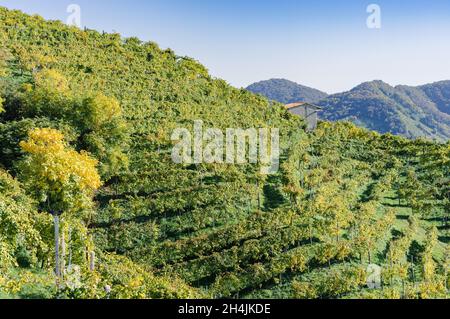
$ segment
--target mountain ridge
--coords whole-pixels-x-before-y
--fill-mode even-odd
[[[348,91],[329,95],[317,100],[309,100],[303,99],[296,100],[314,103],[324,108],[320,115],[322,119],[333,121],[350,121],[360,126],[382,133],[390,133],[411,138],[423,137],[443,141],[450,139],[450,80],[439,81],[418,86],[399,85],[393,86],[381,80],[374,80],[361,83]],[[286,99],[281,98],[283,90],[277,93],[274,88],[269,93],[263,91],[255,92],[269,98],[277,97],[276,101],[284,103]],[[252,89],[253,85],[248,87]]]
[[[265,96],[270,99],[286,104],[301,101],[312,103],[314,103],[328,96],[328,94],[319,90],[306,86],[304,86],[289,80],[273,78],[268,80],[255,83],[246,88],[248,91]]]

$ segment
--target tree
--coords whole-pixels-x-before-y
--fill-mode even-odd
[[[93,153],[100,161],[99,169],[102,177],[111,178],[123,170],[128,166],[128,158],[123,152],[127,144],[127,126],[122,116],[122,111],[119,103],[116,99],[108,97],[100,93],[95,93],[84,98],[77,110],[77,120],[75,125],[81,129],[82,133],[81,140],[81,146]]]
[[[54,216],[55,228],[55,270],[58,281],[60,276],[59,243],[59,216],[63,213],[79,220],[89,217],[88,213],[93,207],[92,199],[96,190],[102,185],[96,166],[98,161],[85,152],[79,153],[72,149],[65,143],[63,134],[53,129],[43,128],[31,130],[28,135],[28,140],[20,142],[20,147],[29,155],[21,162],[21,176],[25,186],[37,201],[41,211],[46,211]]]
[[[414,213],[418,214],[422,214],[422,216],[426,216],[429,212],[430,206],[427,202],[428,197],[429,199],[428,191],[426,187],[419,179],[416,172],[412,169],[408,169],[406,176],[406,180],[402,186],[403,189],[399,192],[401,197],[405,197],[409,205],[412,209]]]
[[[30,266],[37,264],[38,257],[46,247],[42,237],[38,230],[41,222],[33,209],[32,201],[22,190],[18,181],[14,179],[6,172],[0,169],[0,273],[9,267],[17,264],[17,252],[21,252],[21,265]]]
[[[27,189],[33,193],[40,204],[40,208],[45,211],[51,210],[55,212],[79,213],[92,208],[92,198],[95,192],[102,184],[96,166],[98,162],[87,153],[83,151],[79,153],[72,149],[65,143],[63,134],[56,130],[44,128],[42,129],[35,129],[29,132],[28,140],[20,143],[21,149],[30,155],[21,162],[22,178]]]
[[[433,280],[435,275],[436,268],[436,264],[433,258],[433,251],[438,242],[438,230],[434,227],[427,232],[427,238],[424,251],[421,257],[422,263],[423,279],[428,282]]]
[[[7,100],[11,100],[12,106],[6,105],[8,113],[16,112],[13,117],[22,118],[47,118],[54,122],[62,122],[71,126],[77,134],[75,148],[90,151],[99,161],[98,169],[102,177],[106,180],[115,176],[128,167],[128,159],[124,152],[128,145],[128,128],[122,114],[121,106],[117,100],[98,92],[76,92],[71,89],[66,78],[58,72],[52,69],[43,69],[34,73],[31,83],[24,84],[20,90]]]

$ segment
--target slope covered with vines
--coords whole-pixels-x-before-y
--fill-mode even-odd
[[[449,184],[449,145],[376,134],[347,123],[321,123],[314,133],[306,133],[301,119],[288,113],[283,106],[230,86],[225,81],[212,78],[201,64],[190,58],[178,56],[170,50],[162,50],[154,43],[144,43],[135,38],[68,27],[60,23],[0,8],[0,258],[0,294],[23,297],[36,294],[50,298],[62,293],[74,298],[198,298],[207,297],[354,298],[413,297],[430,298],[447,296]],[[63,289],[54,288],[52,220],[48,200],[28,187],[31,178],[23,170],[33,159],[21,147],[34,132],[60,132],[65,140],[66,154],[87,156],[96,162],[101,183],[93,196],[62,213],[62,243],[67,250],[63,257]],[[191,130],[195,120],[202,120],[206,128],[278,128],[280,132],[281,164],[277,174],[262,175],[258,164],[175,164],[171,158],[173,130],[180,127]],[[382,267],[382,290],[367,289],[367,267],[371,263]],[[77,282],[73,285],[71,273],[78,268]],[[96,266],[92,267],[92,252],[96,257]]]

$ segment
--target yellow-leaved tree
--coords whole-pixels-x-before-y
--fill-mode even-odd
[[[40,204],[41,210],[49,212],[70,213],[78,213],[79,217],[83,217],[83,212],[92,208],[92,199],[96,190],[102,185],[96,166],[98,162],[87,153],[83,151],[79,153],[71,148],[64,140],[63,134],[56,129],[40,128],[29,132],[27,141],[21,141],[20,146],[28,155],[21,164],[21,176],[27,189],[33,193]]]
[[[21,177],[27,190],[37,201],[41,211],[50,213],[54,217],[55,235],[55,271],[58,287],[65,270],[64,257],[64,239],[60,239],[60,215],[64,213],[73,226],[83,224],[83,220],[88,218],[93,210],[93,197],[96,191],[102,184],[101,180],[96,168],[98,161],[90,156],[86,151],[78,152],[73,149],[65,142],[63,134],[57,130],[46,128],[40,128],[29,131],[27,140],[20,143],[21,149],[28,154],[20,165]],[[84,245],[88,250],[90,245],[87,236],[83,236],[85,241]],[[59,246],[61,242],[63,246],[61,259]],[[76,231],[85,230],[86,226]]]

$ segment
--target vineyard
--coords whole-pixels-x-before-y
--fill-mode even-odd
[[[161,50],[156,44],[92,30],[82,30],[0,7],[0,298],[289,298],[312,299],[322,298],[407,299],[448,298],[450,250],[449,246],[450,180],[450,144],[378,134],[344,122],[321,122],[315,132],[307,133],[302,119],[288,113],[283,106],[211,77],[203,66],[191,58],[178,56],[170,50]],[[280,128],[281,165],[277,175],[261,175],[259,165],[195,164],[174,164],[171,158],[173,130],[179,127],[192,128],[195,120],[202,120],[205,126],[217,128]],[[368,284],[370,264],[380,266],[380,285],[372,290]],[[59,243],[61,254],[55,263],[54,219],[60,219]],[[55,267],[60,271],[55,285]]]

